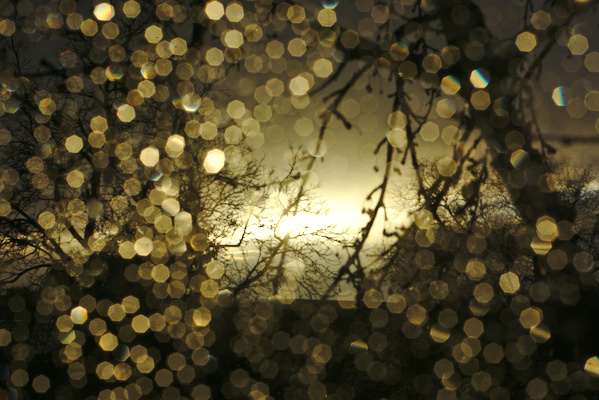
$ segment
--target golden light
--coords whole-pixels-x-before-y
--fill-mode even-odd
[[[93,12],[95,17],[100,21],[108,21],[112,19],[114,17],[115,13],[114,7],[111,4],[107,3],[101,3],[97,5],[96,5]]]
[[[256,219],[250,228],[250,232],[257,237],[262,238],[268,237],[274,235],[282,237],[286,235],[293,237],[314,233],[320,230],[325,230],[329,228],[335,227],[347,226],[349,221],[356,220],[346,214],[317,214],[299,213],[295,215],[291,215],[267,218],[260,221]]]
[[[213,149],[207,153],[206,157],[204,161],[203,166],[207,173],[211,174],[215,174],[219,172],[224,166],[226,158],[224,152],[217,149]]]

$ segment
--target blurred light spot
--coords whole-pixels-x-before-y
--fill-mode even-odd
[[[71,310],[71,312],[70,316],[74,324],[78,324],[78,325],[82,324],[86,321],[88,316],[87,311],[84,307],[78,306]]]
[[[499,283],[503,291],[508,294],[512,294],[519,290],[520,286],[519,277],[515,274],[511,272],[508,272],[501,275]]]
[[[452,75],[447,75],[449,76],[444,77],[441,83],[441,88],[443,92],[449,95],[453,95],[455,94],[460,90],[461,86],[459,79]]]
[[[115,13],[114,7],[111,4],[107,3],[101,3],[97,5],[96,5],[93,12],[96,18],[100,21],[108,21],[112,19],[114,17]]]
[[[368,345],[364,342],[359,340],[355,340],[357,341],[352,342],[350,346],[352,349],[360,351],[368,351]]]
[[[554,89],[552,96],[553,101],[554,101],[557,106],[563,107],[567,105],[567,100],[564,86],[559,86]]]
[[[513,152],[510,158],[510,162],[515,168],[519,168],[523,166],[524,162],[528,159],[528,153],[525,151],[520,149]]]
[[[517,36],[516,41],[516,45],[521,52],[530,52],[536,47],[537,43],[535,34],[528,32],[522,32]]]
[[[585,371],[594,377],[599,377],[599,356],[595,356],[590,358],[586,361],[584,368]]]
[[[211,1],[207,3],[205,8],[205,12],[209,19],[214,20],[218,20],[222,18],[225,13],[225,10],[223,4],[218,1]]]
[[[225,162],[225,155],[223,151],[217,149],[213,149],[208,152],[205,159],[203,163],[203,167],[204,167],[207,173],[214,174],[218,173],[224,166]]]
[[[568,41],[568,47],[573,55],[582,55],[587,51],[589,47],[588,43],[588,39],[584,36],[580,34],[574,34]]]
[[[470,80],[472,84],[475,88],[482,89],[486,87],[489,83],[490,81],[486,73],[480,69],[477,69],[472,71],[470,78]]]

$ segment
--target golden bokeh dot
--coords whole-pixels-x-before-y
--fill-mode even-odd
[[[136,114],[135,109],[131,106],[128,104],[124,104],[120,106],[119,106],[117,110],[117,117],[123,122],[130,122],[135,118]]]
[[[38,393],[46,393],[50,388],[51,384],[49,378],[44,375],[38,375],[33,379],[32,384],[33,389]]]
[[[4,146],[9,144],[11,142],[12,136],[11,132],[8,129],[0,128],[0,146]]]
[[[439,128],[439,127],[436,123],[432,121],[428,121],[421,126],[420,131],[420,137],[427,142],[434,142],[438,138],[440,133]]]
[[[140,160],[144,166],[148,167],[152,167],[156,165],[157,164],[159,160],[160,154],[158,149],[154,147],[148,147],[144,149],[143,149],[140,154]]]
[[[134,313],[140,308],[140,303],[138,298],[132,295],[125,297],[122,302],[122,305],[125,310],[125,312],[129,314]]]
[[[156,71],[158,75],[162,76],[166,76],[170,74],[171,73],[173,68],[172,63],[169,59],[165,59],[163,58],[158,60],[157,60],[154,66]]]
[[[90,37],[94,36],[98,31],[98,25],[95,21],[91,19],[87,19],[87,20],[82,21],[79,28],[84,35]]]
[[[145,333],[150,327],[150,321],[146,316],[142,315],[136,315],[132,320],[131,325],[133,329],[136,333]]]
[[[300,38],[295,38],[291,40],[290,40],[287,47],[289,54],[295,57],[301,57],[306,51],[306,45],[305,41]]]
[[[453,158],[451,157],[446,156],[439,160],[437,164],[437,171],[438,169],[440,175],[448,177],[453,176],[457,170],[457,164]]]
[[[225,14],[225,10],[223,4],[219,1],[210,1],[206,4],[205,8],[205,12],[209,19],[213,20],[217,20],[221,19],[224,15]]]
[[[141,256],[146,256],[150,254],[152,252],[153,248],[153,243],[151,239],[146,237],[135,240],[135,244],[134,247],[137,254]]]
[[[326,27],[332,27],[337,21],[337,16],[335,11],[334,10],[325,8],[326,9],[323,9],[318,12],[317,19],[321,26]]]
[[[551,333],[549,329],[545,324],[542,323],[530,329],[530,335],[533,340],[538,343],[543,343],[550,339],[551,337]]]
[[[136,255],[135,246],[133,242],[129,241],[124,241],[126,242],[120,243],[118,248],[118,252],[120,256],[126,259],[130,259],[134,257]]]
[[[161,369],[156,372],[154,379],[157,385],[164,388],[170,386],[173,381],[173,376],[172,372],[166,369]]]
[[[408,308],[406,312],[406,316],[409,322],[413,324],[418,326],[423,324],[428,318],[427,314],[427,310],[419,304],[414,304]]]
[[[504,356],[504,352],[503,348],[500,344],[496,343],[488,343],[483,350],[483,356],[486,361],[491,364],[498,364],[502,360]]]
[[[225,14],[227,18],[230,22],[237,22],[241,21],[244,16],[244,10],[243,5],[236,1],[233,2],[229,3],[226,8]]]
[[[41,100],[39,104],[39,108],[40,112],[44,115],[52,115],[56,110],[56,104],[53,100],[49,98],[44,98],[46,99]]]
[[[72,319],[67,315],[62,315],[56,319],[56,326],[60,332],[68,332],[72,329],[74,324]]]
[[[157,282],[166,282],[168,279],[170,275],[169,269],[164,264],[160,264],[154,266],[151,273],[151,277]]]
[[[406,132],[402,129],[392,129],[387,132],[386,136],[388,141],[393,147],[397,148],[401,148],[406,145],[407,141],[407,139]]]
[[[589,47],[588,43],[588,39],[584,36],[580,34],[574,34],[568,41],[568,47],[572,54],[577,55],[583,55],[587,51]]]
[[[209,245],[208,239],[206,235],[203,233],[199,233],[195,235],[190,239],[190,245],[194,251],[203,251],[207,249]]]
[[[596,378],[599,378],[599,356],[595,356],[590,358],[585,362],[584,370],[590,375]]]
[[[585,95],[584,101],[586,108],[590,111],[599,111],[599,91],[595,90],[592,90]]]
[[[539,378],[535,378],[528,383],[526,390],[531,399],[543,399],[547,397],[548,391],[548,387],[545,381]]]
[[[298,24],[305,20],[306,16],[305,9],[299,5],[293,5],[287,9],[287,11],[286,15],[290,22]]]
[[[166,153],[171,157],[175,158],[180,156],[183,152],[185,148],[185,139],[183,136],[175,134],[170,136],[167,141],[165,149]]]
[[[89,329],[90,333],[95,336],[99,336],[103,335],[106,331],[107,328],[106,323],[104,320],[97,318],[95,319],[90,321],[89,325]]]
[[[122,9],[126,17],[130,18],[134,18],[138,16],[140,12],[140,6],[138,2],[134,0],[129,0],[124,3]]]
[[[88,317],[87,309],[81,306],[77,306],[71,310],[70,317],[74,324],[76,324],[80,325],[86,322]]]
[[[316,60],[312,68],[316,76],[317,76],[321,78],[325,78],[329,76],[333,71],[333,65],[331,61],[327,59],[323,58]]]
[[[186,53],[188,49],[187,46],[187,42],[183,39],[178,37],[170,41],[169,48],[173,55],[178,56],[182,56]]]
[[[238,144],[242,141],[244,137],[242,129],[241,129],[237,126],[231,126],[227,128],[226,128],[223,137],[224,135],[225,141],[229,144]]]
[[[484,304],[489,302],[493,299],[494,293],[493,287],[489,284],[484,282],[475,286],[474,291],[474,295],[477,301]]]
[[[491,100],[489,95],[487,91],[483,90],[478,90],[473,93],[470,101],[474,108],[478,110],[484,110],[490,106]]]
[[[365,305],[369,308],[374,309],[379,307],[383,300],[382,295],[379,290],[373,289],[368,289],[364,294],[363,300]]]
[[[547,365],[546,370],[547,374],[552,380],[556,381],[560,381],[566,378],[568,373],[566,364],[560,360],[551,360]]]
[[[474,281],[478,281],[484,277],[486,273],[486,268],[485,263],[481,260],[477,259],[473,259],[468,262],[465,270],[466,274],[470,279]]]
[[[144,80],[138,84],[138,90],[141,95],[145,98],[150,98],[156,93],[156,89],[155,85],[152,81],[146,80]]]
[[[12,337],[11,332],[5,329],[0,329],[0,347],[4,347],[8,346],[11,342],[12,341]]]
[[[224,31],[221,37],[221,40],[224,45],[229,48],[236,49],[240,47],[244,42],[244,38],[242,32],[235,29]]]
[[[471,318],[466,320],[463,328],[464,332],[468,337],[473,338],[477,338],[482,335],[484,331],[484,327],[482,321],[476,318]]]
[[[531,329],[535,327],[541,323],[542,319],[542,311],[536,307],[529,307],[521,312],[520,315],[519,320],[522,326],[527,329]]]
[[[65,148],[71,153],[78,153],[83,147],[83,143],[82,139],[78,136],[77,135],[73,135],[68,137],[65,141]]]
[[[68,14],[66,22],[69,28],[73,30],[77,30],[80,29],[83,22],[83,17],[79,14],[75,12]]]
[[[242,101],[236,100],[230,102],[227,106],[227,113],[230,117],[234,119],[238,119],[242,118],[245,114],[246,113],[246,109],[245,105]]]
[[[213,298],[217,296],[219,292],[219,287],[217,282],[213,280],[205,280],[200,286],[200,293],[207,298]]]
[[[172,218],[165,214],[163,214],[159,216],[154,220],[154,226],[157,231],[161,233],[165,233],[169,231],[172,227]]]
[[[108,21],[110,20],[114,17],[115,13],[114,7],[111,4],[103,2],[105,3],[100,3],[95,6],[93,12],[95,17],[100,21]]]
[[[542,10],[541,10],[532,14],[531,18],[531,22],[536,29],[539,30],[543,30],[547,28],[551,25],[552,20],[551,18],[551,14],[546,11]]]
[[[509,294],[513,294],[520,289],[520,281],[518,276],[512,272],[508,272],[501,275],[499,282],[501,288],[505,293]]]
[[[431,296],[435,299],[440,300],[446,298],[449,293],[449,287],[447,283],[441,280],[438,280],[431,283],[429,288],[429,292]]]
[[[213,149],[208,152],[203,162],[203,166],[207,173],[212,174],[216,174],[224,167],[226,158],[225,153],[221,150],[217,149]]]
[[[266,52],[269,57],[274,59],[278,59],[282,57],[285,51],[285,49],[284,44],[277,40],[271,40],[266,46]]]
[[[99,340],[99,344],[103,351],[111,351],[115,349],[117,347],[118,343],[118,339],[114,334],[110,333],[104,333]]]
[[[66,84],[67,89],[72,93],[78,93],[84,88],[84,84],[82,78],[78,76],[72,76],[67,79]]]
[[[12,20],[8,19],[4,19],[0,21],[0,33],[4,36],[11,36],[16,30],[16,26],[14,22]]]
[[[200,307],[193,312],[192,318],[196,326],[202,326],[200,327],[206,326],[209,324],[212,318],[210,310],[204,307]],[[205,287],[204,290],[206,290]]]
[[[179,201],[173,198],[169,198],[162,202],[161,207],[165,212],[171,216],[173,216],[177,215],[180,211],[180,205]]]
[[[114,304],[109,307],[108,312],[108,316],[111,320],[115,322],[119,322],[122,321],[126,314],[124,307],[120,304]]]
[[[584,61],[585,66],[589,72],[599,72],[599,52],[595,51],[594,51],[587,54]]]
[[[102,116],[96,116],[92,118],[90,122],[90,126],[93,131],[104,132],[107,130],[108,126],[107,120]]]
[[[537,233],[540,239],[544,241],[550,242],[554,240],[559,236],[559,232],[556,224],[554,219],[550,217],[542,217],[537,220],[536,229],[537,227]]]
[[[223,51],[217,48],[210,48],[206,53],[206,54],[205,58],[207,63],[212,66],[218,66],[222,64],[224,60],[224,55]]]
[[[441,82],[441,90],[446,94],[450,95],[454,95],[461,89],[461,85],[458,79],[451,75],[448,75],[443,78]]]
[[[22,369],[15,369],[10,375],[9,382],[15,387],[19,388],[23,387],[27,384],[29,380],[29,376],[26,370]]]
[[[299,96],[303,96],[308,92],[310,88],[310,84],[308,80],[303,76],[297,76],[292,78],[289,84],[289,88],[294,95]]]
[[[214,260],[207,264],[205,268],[207,276],[212,279],[219,279],[223,276],[225,272],[225,268],[224,264],[217,260]]]
[[[105,38],[110,40],[115,38],[119,35],[120,31],[118,25],[112,22],[107,22],[109,23],[104,24],[102,28],[102,33]]]
[[[537,44],[536,35],[530,32],[522,32],[517,36],[516,41],[516,45],[521,52],[531,52],[535,48]]]
[[[144,35],[146,39],[149,43],[158,43],[163,37],[163,33],[162,28],[158,27],[160,26],[153,25],[146,28]]]
[[[595,263],[593,255],[587,252],[581,251],[573,257],[572,263],[579,272],[589,272],[595,267]]]
[[[141,191],[142,187],[141,183],[138,179],[134,178],[129,178],[123,183],[123,187],[125,191],[128,195],[133,196],[137,195]]]
[[[77,170],[72,170],[74,171],[71,171],[67,174],[66,179],[67,183],[73,188],[78,188],[82,186],[85,181],[85,177],[84,175],[81,171]]]

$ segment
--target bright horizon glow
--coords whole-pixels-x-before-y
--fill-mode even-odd
[[[315,214],[301,213],[294,215],[270,217],[265,219],[259,219],[253,216],[247,231],[258,238],[263,239],[272,236],[284,236],[288,234],[292,237],[303,235],[309,235],[318,231],[323,230],[332,229],[340,231],[346,230],[350,231],[359,229],[368,217],[358,212],[347,212],[345,213]]]
[[[278,216],[261,219],[255,217],[251,217],[247,232],[259,239],[264,239],[274,236],[283,237],[288,234],[293,238],[302,235],[310,235],[319,231],[330,229],[339,232],[344,232],[346,236],[351,237],[356,235],[365,225],[368,222],[369,216],[358,211],[350,211],[346,212],[321,214],[300,213],[283,217]],[[388,210],[389,214],[389,219],[385,224],[383,213],[380,212],[371,235],[377,233],[381,234],[383,224],[390,228],[390,224],[400,229],[408,226],[410,217],[409,210]]]

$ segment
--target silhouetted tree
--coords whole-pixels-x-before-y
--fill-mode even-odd
[[[537,77],[546,77],[556,106],[565,106],[572,119],[598,109],[596,93],[584,82],[581,98],[570,98],[566,87],[544,73],[559,57],[564,71],[599,70],[597,52],[589,52],[594,28],[583,22],[596,16],[596,1],[555,0],[511,2],[522,23],[499,30],[490,4],[465,0],[414,0],[304,3],[264,0],[249,2],[124,1],[81,3],[64,0],[47,4],[24,1],[2,3],[1,93],[0,278],[6,285],[31,284],[40,289],[35,296],[8,287],[5,312],[23,323],[13,331],[0,330],[0,344],[11,348],[9,387],[46,386],[29,382],[25,368],[36,356],[28,342],[35,320],[57,327],[61,347],[51,364],[66,365],[69,382],[53,391],[56,398],[92,394],[100,397],[149,395],[157,385],[165,398],[177,398],[182,392],[172,384],[175,375],[185,396],[208,398],[204,382],[214,379],[212,396],[268,398],[381,397],[490,398],[592,395],[598,373],[594,324],[583,325],[596,310],[594,199],[583,189],[592,176],[556,168],[549,155],[557,150],[545,141],[535,95]],[[358,128],[373,136],[379,178],[367,198],[367,221],[350,244],[326,227],[301,227],[300,219],[317,208],[310,199],[311,177],[338,130]],[[278,180],[255,156],[267,125],[309,135],[316,121],[317,136]],[[395,177],[401,172],[415,175],[416,201],[407,229],[387,231],[383,262],[367,257],[377,218],[385,218],[397,204],[391,194]],[[353,286],[356,302],[351,334],[338,326],[336,309],[313,302],[300,302],[295,316],[282,317],[277,306],[293,297],[333,298],[344,283]],[[373,269],[391,279],[393,295],[384,296],[369,275]],[[338,378],[355,365],[362,373],[353,388]],[[406,366],[413,393],[402,394],[397,371]],[[434,165],[427,160],[442,136],[447,149]],[[272,294],[272,302],[232,303],[231,298],[258,300]],[[335,258],[343,260],[339,269],[326,268]],[[378,137],[374,121],[385,121]],[[351,308],[349,299],[341,299],[340,306]]]

